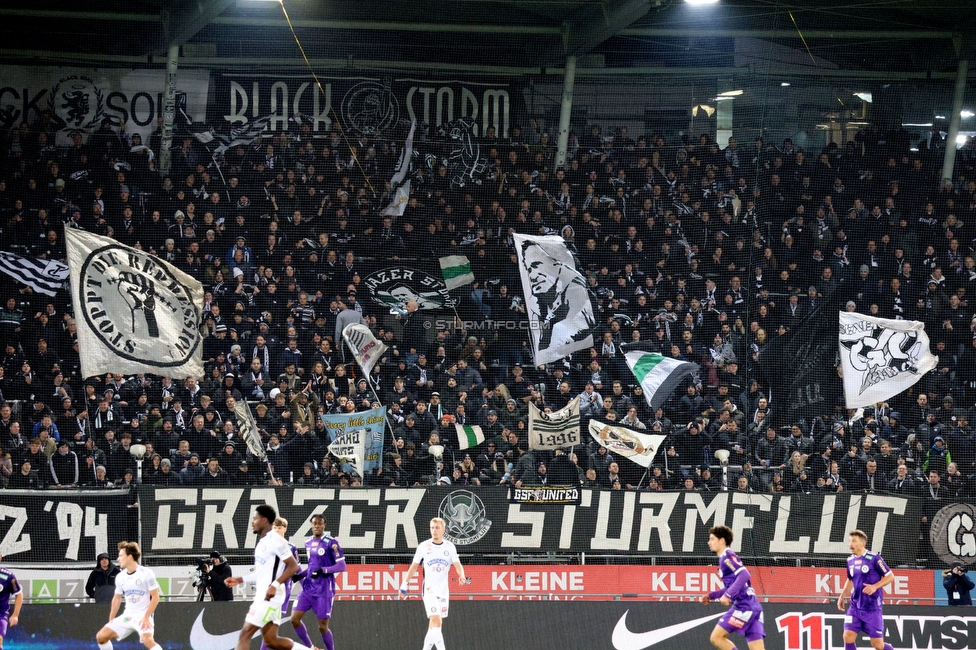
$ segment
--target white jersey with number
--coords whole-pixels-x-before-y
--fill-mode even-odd
[[[158,591],[159,587],[153,571],[144,566],[139,565],[132,573],[123,570],[115,577],[115,594],[121,595],[125,603],[125,613],[130,615],[138,613],[144,613],[149,607],[151,600],[151,591]]]
[[[254,553],[255,560],[254,569],[256,592],[263,598],[265,593],[272,582],[282,574],[285,568],[285,561],[293,556],[290,546],[284,538],[272,530],[265,534],[257,543]],[[276,584],[277,590],[276,595],[284,594],[284,587]]]
[[[459,560],[456,547],[451,541],[444,540],[439,544],[434,543],[431,538],[418,545],[413,561],[424,568],[424,578],[423,593],[433,592],[438,593],[447,593],[449,589],[449,578],[451,567]]]

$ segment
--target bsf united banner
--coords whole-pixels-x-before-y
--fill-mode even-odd
[[[203,306],[203,289],[201,283],[175,267],[145,252],[120,244],[113,239],[70,228],[64,230],[70,273],[72,299],[76,315],[82,375],[88,377],[110,373],[154,373],[181,378],[203,376],[201,319]]]
[[[529,402],[528,436],[530,449],[545,450],[562,449],[580,444],[580,416],[579,397],[575,397],[565,408],[552,412],[542,412],[533,403]]]
[[[355,470],[364,476],[382,463],[382,457],[386,416],[386,406],[352,413],[325,415],[320,416],[331,438],[330,453],[334,444],[337,451],[332,454],[338,457],[348,458],[355,455],[356,451],[351,449],[354,446],[361,446],[362,461]],[[344,466],[344,472],[352,469]]]
[[[596,321],[585,280],[576,268],[574,257],[561,236],[535,236],[514,234],[521,281],[529,321],[535,366],[554,362],[573,353],[593,346],[592,329]]]
[[[844,389],[847,408],[856,408],[869,406],[887,399],[910,388],[938,364],[938,357],[931,353],[928,337],[924,330],[924,323],[917,321],[883,319],[851,312],[841,311],[839,318],[839,351],[843,371]]]

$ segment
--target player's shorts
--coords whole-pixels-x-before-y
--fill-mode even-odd
[[[430,592],[425,592],[423,596],[424,607],[428,618],[436,615],[442,618],[447,618],[449,610],[449,593],[445,591],[432,591]]]
[[[147,629],[141,629],[140,624],[144,614],[143,612],[125,612],[109,622],[106,626],[115,632],[119,640],[123,639],[133,632],[140,636],[143,634],[154,634],[154,617],[150,616],[150,627]]]
[[[845,617],[843,629],[846,631],[852,631],[859,634],[863,632],[870,638],[884,638],[884,624],[882,610],[854,610],[849,608]]]
[[[9,613],[0,617],[0,639],[5,638],[8,630],[9,622]]]
[[[730,633],[739,633],[749,642],[762,639],[766,636],[764,626],[763,613],[761,609],[742,609],[730,608],[719,620],[716,624]]]
[[[330,619],[334,600],[334,593],[329,589],[319,596],[313,596],[304,590],[300,593],[294,610],[305,612],[311,610],[319,620]]]
[[[258,590],[245,618],[245,622],[262,629],[270,623],[279,625],[281,620],[284,609],[287,607],[288,602],[284,597],[284,589],[271,600],[264,600],[266,590],[262,591]]]

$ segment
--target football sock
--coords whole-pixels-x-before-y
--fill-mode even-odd
[[[262,639],[260,650],[270,650],[264,641]]]
[[[163,650],[161,646],[158,644],[149,649],[150,650]]]
[[[299,622],[294,628],[296,634],[299,640],[305,645],[310,647],[313,645],[306,627],[303,623]]]
[[[885,644],[884,642],[884,650],[894,650],[893,646],[890,644],[886,642]]]
[[[425,637],[424,643],[423,650],[431,650],[434,646],[439,632],[439,628],[430,627],[432,628],[429,628]]]
[[[293,643],[292,650],[313,650],[313,648],[301,644],[293,641]]]
[[[113,645],[111,641],[109,641],[103,644],[99,642],[98,646],[99,650],[113,650]]]
[[[333,634],[331,630],[327,630],[325,634],[323,634],[323,638],[325,650],[335,650]]]
[[[845,641],[845,650],[856,650],[856,643],[852,642],[850,643],[846,643]]]

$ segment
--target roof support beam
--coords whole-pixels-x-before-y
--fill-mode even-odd
[[[563,24],[564,48],[566,55],[581,55],[589,51],[645,16],[652,7],[651,0],[604,0],[598,4],[588,4],[567,19]]]
[[[164,7],[161,13],[163,24],[163,31],[165,42],[170,46],[179,46],[184,44],[233,4],[235,0],[175,0]]]

